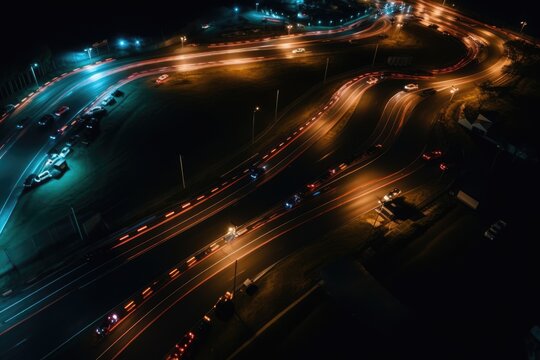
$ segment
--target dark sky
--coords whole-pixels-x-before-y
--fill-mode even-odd
[[[211,10],[221,6],[232,7],[234,3],[252,6],[256,0],[178,0],[174,1],[148,0],[142,3],[110,0],[73,0],[67,3],[43,0],[11,0],[9,4],[4,0],[4,4],[0,5],[0,43],[2,47],[1,64],[25,57],[28,52],[35,52],[40,44],[47,44],[55,53],[64,49],[72,50],[89,45],[96,41],[107,38],[113,38],[119,35],[150,36],[161,36],[162,31],[166,35],[178,31],[188,22],[210,13]],[[468,7],[495,23],[500,22],[506,25],[519,24],[520,19],[526,19],[529,24],[525,31],[538,34],[540,22],[532,8],[533,0],[519,2],[514,5],[508,3],[501,7],[492,1],[484,0],[464,1],[455,1],[457,7]],[[271,1],[259,0],[262,5]],[[12,56],[5,56],[10,52]],[[453,0],[447,0],[448,4]]]
[[[153,0],[142,3],[108,0],[72,1],[66,4],[58,1],[10,0],[10,12],[6,12],[5,3],[0,6],[0,39],[2,46],[2,58],[5,49],[9,49],[17,54],[22,55],[40,44],[46,44],[55,51],[76,48],[87,45],[99,40],[120,35],[153,36],[161,36],[161,32],[169,33],[180,30],[187,22],[205,15],[211,10],[221,6],[233,4],[232,0],[201,0],[187,1],[183,0],[171,1]]]

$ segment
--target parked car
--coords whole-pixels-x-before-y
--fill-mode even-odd
[[[97,106],[95,107],[94,107],[85,113],[82,117],[84,119],[89,119],[93,117],[102,117],[107,114],[107,110],[101,106]]]
[[[101,105],[102,106],[108,106],[112,105],[116,103],[116,99],[111,95],[108,96],[102,100]]]
[[[380,200],[379,199],[379,203],[383,204],[394,200],[396,198],[401,194],[401,190],[399,188],[395,188],[387,194]]]
[[[43,127],[47,127],[51,125],[54,121],[54,117],[52,115],[48,114],[44,115],[43,115],[38,122],[38,125]]]
[[[232,293],[227,291],[224,295],[219,298],[217,302],[214,306],[214,309],[216,317],[222,320],[226,320],[230,318],[234,313],[234,305],[232,301]]]
[[[305,48],[297,48],[293,50],[292,49],[292,53],[296,54],[299,53],[304,53],[306,51]]]
[[[111,95],[115,97],[120,97],[124,96],[124,92],[120,91],[122,90],[116,89]]]
[[[438,159],[442,157],[443,153],[441,150],[432,150],[432,151],[424,153],[422,156],[422,159],[428,161],[434,160]]]
[[[15,110],[15,106],[11,104],[9,104],[5,106],[0,113],[0,118],[3,118]]]
[[[57,109],[54,114],[59,117],[68,111],[69,111],[70,108],[69,107],[64,105]]]
[[[35,174],[30,174],[25,180],[23,184],[24,187],[27,188],[33,187],[35,184],[35,180],[37,177],[37,175]]]
[[[22,119],[16,124],[16,128],[18,129],[21,129],[25,127],[31,119],[30,117],[26,117]]]
[[[415,83],[412,83],[408,84],[404,86],[404,90],[408,92],[416,90],[420,87],[417,86],[419,85]]]
[[[495,240],[495,238],[501,234],[505,228],[506,228],[507,224],[504,220],[499,220],[493,224],[484,232],[484,236],[489,239],[491,240]]]

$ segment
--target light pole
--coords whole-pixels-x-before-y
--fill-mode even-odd
[[[324,76],[323,83],[326,82],[327,72],[329,63],[329,59],[327,56],[326,63],[326,64]]]
[[[374,65],[378,49],[379,44],[379,40],[378,39],[376,45],[373,58],[372,63],[372,68]]]
[[[399,39],[400,32],[399,32],[402,27],[403,27],[403,23],[398,23],[396,24],[396,28],[395,32],[397,32],[397,37],[396,41],[400,40]]]
[[[279,96],[279,90],[278,88],[276,95],[275,113],[275,117],[274,121],[277,121],[278,104]]]
[[[37,86],[39,89],[39,83],[38,83],[34,69],[38,67],[38,65],[39,64],[35,63],[31,65],[30,68]]]
[[[252,118],[252,144],[254,144],[255,124],[255,115],[260,109],[260,107],[258,106],[256,106],[253,111]]]
[[[255,6],[256,4],[256,12],[258,12],[259,2],[256,2]]]
[[[522,33],[524,28],[527,24],[527,23],[526,21],[522,21],[520,22],[521,26],[520,33]]]
[[[179,158],[180,162],[181,172],[182,182],[183,188],[184,190],[186,186],[185,185],[184,173],[183,166],[182,156],[180,153]]]
[[[182,36],[180,38],[181,42],[181,46],[183,49],[184,45],[184,42],[187,41],[187,37],[186,36]]]
[[[86,52],[87,52],[89,59],[90,61],[92,57],[91,56],[91,51],[94,49],[92,48],[87,48],[83,50]]]
[[[451,102],[455,94],[459,89],[460,88],[458,88],[453,85],[452,86],[450,91],[451,93],[450,102]]]
[[[287,27],[288,35],[290,35],[291,30],[293,26],[290,24],[288,24]]]

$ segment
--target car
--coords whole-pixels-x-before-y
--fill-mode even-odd
[[[202,29],[206,29],[210,28],[211,25],[207,23],[202,25],[201,26]]]
[[[111,95],[109,95],[101,101],[101,106],[107,106],[112,105],[116,103],[116,99]]]
[[[265,170],[265,168],[263,167],[252,167],[250,170],[250,178],[254,181],[256,181],[260,176],[264,174]]]
[[[379,80],[375,77],[371,77],[367,80],[367,84],[372,85],[377,83],[378,81]]]
[[[293,50],[292,49],[292,53],[296,54],[299,53],[303,53],[305,52],[305,48],[297,48]]]
[[[439,26],[435,24],[431,24],[428,26],[429,28],[438,29]]]
[[[408,84],[404,86],[404,90],[408,92],[410,91],[417,90],[418,88],[418,84],[414,83],[409,83],[411,84]]]
[[[48,114],[44,115],[43,115],[38,122],[38,125],[43,127],[47,127],[51,125],[54,121],[54,117],[52,115]]]
[[[23,184],[24,188],[29,188],[34,186],[35,184],[35,180],[37,177],[37,175],[35,174],[30,174],[25,180]]]
[[[168,74],[163,74],[157,78],[156,81],[157,84],[163,83],[169,76]]]
[[[234,313],[234,305],[232,301],[233,295],[228,290],[224,295],[219,298],[217,302],[214,306],[214,311],[215,315],[218,319],[225,320],[231,318]]]
[[[184,335],[180,341],[176,344],[171,352],[166,356],[165,360],[177,360],[185,357],[190,349],[190,346],[196,338],[195,334],[191,331],[190,331]]]
[[[383,147],[382,144],[377,144],[370,146],[366,151],[366,155],[371,155],[375,153],[380,151],[382,148]]]
[[[86,123],[85,127],[89,129],[97,129],[99,126],[99,119],[95,118],[90,118]]]
[[[124,96],[124,92],[120,91],[122,90],[116,89],[111,95],[115,97],[120,97]]]
[[[7,104],[2,110],[0,114],[0,118],[3,118],[15,110],[15,106],[11,104]]]
[[[70,108],[69,107],[64,105],[57,109],[54,114],[59,117],[68,111],[69,111]]]
[[[117,314],[113,313],[114,314],[111,314],[97,327],[95,331],[97,335],[103,337],[107,335],[111,332],[114,327],[114,325],[118,322],[119,318]]]
[[[93,117],[101,117],[107,114],[107,110],[101,106],[97,106],[92,108],[88,111],[81,117],[84,119],[89,119]]]
[[[76,144],[81,140],[81,136],[78,134],[74,134],[76,135],[71,136],[66,143],[66,146],[72,147]]]
[[[507,225],[506,221],[500,220],[499,220],[493,224],[484,232],[484,236],[487,238],[491,240],[495,240],[495,239],[504,229]]]
[[[422,156],[422,159],[428,161],[434,160],[438,159],[442,157],[443,153],[441,150],[432,150],[432,151],[424,153]]]
[[[55,131],[54,133],[49,136],[53,140],[64,135],[68,127],[68,125],[65,125]]]
[[[450,33],[446,31],[442,31],[442,34],[446,36],[450,36]]]
[[[428,96],[436,94],[438,92],[433,88],[429,88],[422,90],[421,93],[422,96]]]
[[[387,194],[383,196],[384,197],[380,200],[379,201],[380,204],[383,204],[392,201],[401,194],[401,190],[399,188],[395,188]]]
[[[451,166],[450,164],[443,162],[441,162],[439,166],[439,169],[442,171],[447,171]]]
[[[31,120],[30,117],[26,117],[22,119],[16,124],[16,128],[18,129],[21,129],[25,127],[27,123]]]
[[[302,199],[300,195],[298,194],[294,194],[294,195],[284,202],[284,206],[286,209],[290,209],[300,203]]]
[[[46,181],[52,177],[51,173],[47,170],[45,170],[37,175],[34,180],[35,183],[42,183]]]

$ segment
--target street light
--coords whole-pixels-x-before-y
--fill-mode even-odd
[[[258,12],[259,2],[256,2],[255,6],[256,4],[256,12]]]
[[[34,69],[38,67],[38,65],[39,64],[35,63],[31,65],[30,68],[37,86],[39,89],[39,83],[38,83]]]
[[[89,59],[90,61],[91,59],[91,51],[94,49],[92,48],[85,48],[84,51],[87,52]]]
[[[290,23],[288,26],[287,24],[288,35],[290,35],[291,30],[293,27]]]
[[[451,102],[455,94],[459,89],[460,88],[455,87],[457,86],[452,85],[450,90],[451,94],[450,102]]]
[[[184,45],[184,42],[187,41],[187,37],[186,36],[182,36],[180,38],[181,42],[181,46],[183,49]]]
[[[520,22],[521,26],[520,32],[521,34],[524,28],[527,24],[527,23],[526,21],[522,21]]]
[[[260,107],[258,106],[256,106],[253,111],[252,118],[252,144],[254,144],[255,124],[255,116],[256,112],[260,111]]]

